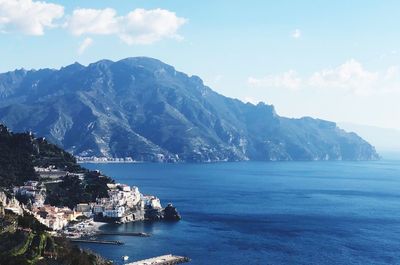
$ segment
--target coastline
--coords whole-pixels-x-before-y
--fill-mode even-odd
[[[99,229],[103,226],[107,225],[109,223],[101,222],[94,221],[92,222],[93,226],[93,229],[95,233],[97,233],[101,231],[101,229]]]
[[[86,164],[84,163],[91,164],[112,164],[110,163],[117,164],[136,164],[145,163],[145,161],[133,161],[115,160],[81,160],[77,159],[77,163],[80,164]]]
[[[100,233],[101,233],[101,227],[107,224],[108,223],[102,222],[97,222],[93,220],[86,220],[81,222],[71,225],[73,226],[67,226],[69,231],[65,234],[67,238],[72,239],[79,239],[94,236]]]

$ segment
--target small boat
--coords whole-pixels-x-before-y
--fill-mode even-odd
[[[129,256],[125,256],[127,255],[123,256],[122,255],[122,259],[125,261],[127,261],[129,258]]]

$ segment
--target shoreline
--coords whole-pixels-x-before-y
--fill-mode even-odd
[[[380,159],[362,160],[363,159],[357,160],[314,160],[255,160],[251,160],[229,161],[224,160],[210,161],[195,161],[197,162],[189,161],[191,162],[185,161],[121,161],[115,161],[93,160],[77,160],[77,164],[154,164],[152,163],[159,164],[199,164],[197,165],[206,164],[213,164],[236,163],[249,163],[247,162],[254,163],[300,163],[298,162],[305,163],[335,163],[339,162],[343,163],[360,162],[369,162],[392,161],[397,161],[400,159],[390,157],[390,158],[381,157]]]
[[[80,164],[106,164],[113,163],[130,164],[134,164],[147,163],[144,161],[106,161],[98,160],[100,161],[94,160],[77,160],[77,163]]]
[[[70,231],[65,234],[67,238],[72,239],[81,239],[89,236],[94,236],[102,232],[100,228],[109,223],[101,222],[97,222],[93,220],[86,220],[81,222],[80,222],[68,227],[68,229],[70,229],[73,231]]]
[[[102,222],[98,222],[94,221],[92,222],[93,226],[93,230],[98,233],[98,232],[102,231],[99,229],[103,226],[107,225],[109,223]]]
[[[88,221],[73,225],[75,230],[75,231],[65,237],[72,241],[77,240],[93,240],[94,243],[97,240],[102,240],[97,236],[107,236],[114,235],[125,236],[146,237],[150,237],[150,234],[143,232],[107,232],[107,230],[101,230],[101,227],[112,223],[100,222],[91,221]],[[83,225],[83,228],[78,226]],[[114,223],[117,225],[122,225],[120,224]]]

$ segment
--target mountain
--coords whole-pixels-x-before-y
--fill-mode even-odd
[[[339,126],[348,131],[354,132],[358,134],[365,139],[374,145],[378,151],[382,154],[390,154],[400,154],[400,130],[388,128],[384,128],[373,126],[365,125],[350,123],[340,122]]]
[[[80,172],[84,170],[76,163],[76,159],[70,154],[56,146],[47,142],[44,138],[35,138],[32,134],[24,133],[14,133],[9,131],[8,128],[0,124],[0,187],[11,187],[17,185],[23,185],[24,182],[30,180],[37,180],[38,177],[34,169],[35,166],[44,167],[51,165],[74,172]]]
[[[57,70],[51,69],[33,70],[27,71],[23,69],[0,74],[0,120],[15,131],[32,131],[36,134],[45,136],[50,141],[81,157],[129,157],[141,161],[190,161],[194,162],[213,161],[270,160],[366,160],[377,159],[378,155],[372,146],[354,133],[347,133],[337,127],[335,123],[307,117],[299,119],[291,119],[279,116],[272,105],[262,103],[255,105],[220,95],[204,85],[198,76],[189,76],[156,59],[141,57],[123,59],[116,62],[104,60],[86,66],[76,63]]]

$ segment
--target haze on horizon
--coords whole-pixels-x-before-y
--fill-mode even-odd
[[[71,1],[59,0],[34,1],[30,0],[0,0],[0,55],[2,59],[0,72],[22,68],[58,68],[77,61],[85,65],[103,59],[119,60],[126,57],[141,56],[154,57],[174,66],[180,71],[200,76],[211,88],[224,95],[255,103],[262,101],[274,105],[280,115],[291,117],[310,116],[334,121],[396,129],[400,130],[400,108],[398,104],[400,93],[400,37],[393,29],[400,21],[398,14],[400,3],[396,1],[317,1],[304,1],[297,3],[288,0],[271,3],[264,1],[199,1],[188,3],[176,0],[91,1],[87,0]]]

